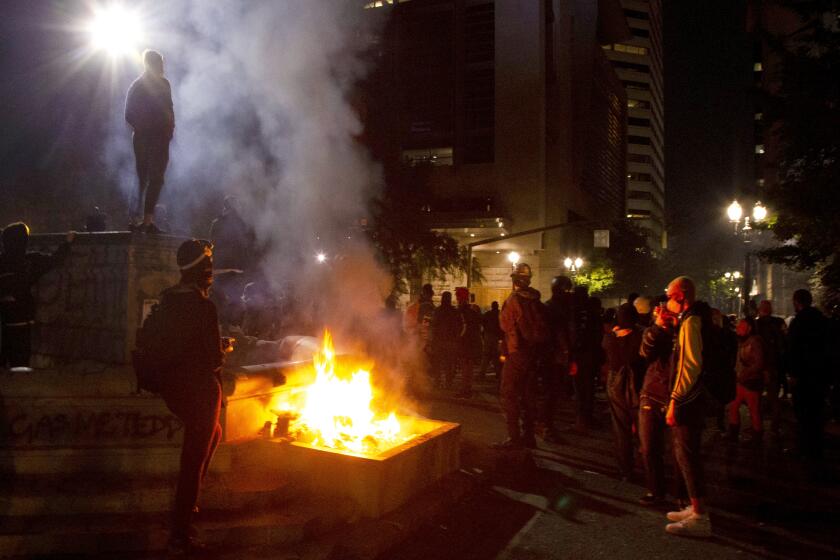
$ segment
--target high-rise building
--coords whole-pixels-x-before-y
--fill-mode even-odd
[[[626,216],[648,231],[652,247],[665,249],[667,242],[665,223],[665,196],[664,119],[662,36],[662,17],[661,0],[621,0],[621,4],[632,34],[630,39],[603,47],[626,91],[628,115],[627,138],[627,165]]]
[[[501,299],[510,288],[510,255],[515,252],[535,270],[534,285],[547,294],[551,276],[568,272],[563,264],[566,257],[589,259],[593,256],[593,229],[625,218],[627,104],[624,89],[601,46],[625,40],[630,33],[617,0],[385,0],[367,5],[389,19],[380,40],[378,69],[370,80],[366,112],[366,135],[376,158],[386,163],[386,177],[395,166],[403,187],[421,194],[430,227],[447,232],[465,245],[474,243],[472,254],[480,263],[484,279],[471,285],[481,305]]]

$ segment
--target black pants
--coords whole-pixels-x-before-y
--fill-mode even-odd
[[[170,140],[168,132],[162,133],[134,132],[133,143],[139,187],[138,192],[138,197],[135,211],[139,211],[142,204],[145,214],[153,214],[159,198],[164,182],[164,176],[169,158],[169,146]]]
[[[533,393],[534,359],[532,353],[527,351],[518,351],[508,354],[503,367],[500,394],[501,406],[504,414],[509,438],[516,441],[521,439],[523,431],[526,436],[533,436],[536,411],[535,395]]]
[[[813,459],[822,458],[824,433],[824,410],[826,393],[823,388],[800,386],[794,387],[794,410],[797,422],[796,432],[799,450],[806,458]]]
[[[0,337],[0,367],[8,366],[9,368],[16,367],[28,367],[30,363],[31,347],[31,325],[9,326],[4,325]]]
[[[616,453],[619,470],[622,475],[628,476],[634,471],[633,425],[637,420],[638,414],[631,387],[632,379],[625,379],[625,375],[620,372],[611,372],[608,377],[607,386],[607,394],[611,413],[612,423],[616,447]]]
[[[646,398],[641,399],[638,418],[639,436],[646,477],[646,485],[650,493],[658,497],[665,497],[665,466],[664,461],[666,424],[665,419],[666,406]]]
[[[162,395],[168,407],[184,424],[184,437],[180,461],[180,467],[173,510],[173,533],[183,537],[190,527],[193,509],[197,506],[201,483],[208,470],[213,454],[221,439],[222,433],[219,421],[222,394],[220,385],[214,378],[200,382],[188,387],[183,386],[167,388]]]
[[[577,421],[579,426],[586,427],[591,426],[593,419],[596,368],[594,360],[586,359],[581,359],[578,363],[578,371],[574,378],[574,385],[577,409]]]
[[[555,418],[556,420],[557,407],[560,397],[562,389],[562,385],[568,370],[567,366],[554,363],[553,356],[548,356],[543,364],[539,367],[541,382],[542,404],[539,415],[546,428],[549,432],[556,431]]]
[[[683,485],[690,499],[705,498],[705,489],[701,447],[704,422],[703,398],[699,398],[678,408],[677,413],[677,425],[671,427],[674,452],[677,468],[678,489]]]

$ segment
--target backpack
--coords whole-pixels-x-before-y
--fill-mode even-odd
[[[532,299],[519,296],[522,313],[521,321],[518,325],[518,330],[523,340],[532,345],[540,345],[548,342],[551,336],[551,331],[548,321],[546,308],[539,299]]]
[[[172,341],[168,333],[171,328],[172,322],[167,319],[166,309],[160,304],[155,304],[137,332],[136,339],[136,348],[132,352],[132,363],[136,378],[138,391],[144,390],[157,394],[161,392],[164,378],[174,365],[174,356],[172,352]]]
[[[733,344],[733,337],[727,335],[726,331],[712,323],[710,316],[703,315],[701,331],[703,344],[702,358],[703,362],[703,369],[701,375],[701,380],[708,393],[719,403],[724,405],[734,400],[736,393],[736,377],[735,364],[737,357],[737,341]]]

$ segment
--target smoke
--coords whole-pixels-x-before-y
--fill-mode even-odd
[[[362,232],[348,227],[367,215],[367,203],[380,189],[381,172],[357,138],[364,128],[352,103],[355,88],[370,69],[366,57],[384,10],[362,10],[360,2],[341,0],[215,0],[179,0],[166,3],[146,17],[154,34],[149,45],[164,54],[166,74],[172,85],[176,124],[163,198],[177,216],[194,220],[190,228],[194,235],[207,236],[209,206],[219,213],[223,195],[238,195],[242,215],[253,225],[261,251],[261,269],[274,290],[286,292],[300,316],[314,317],[335,331],[336,347],[393,332],[393,321],[383,324],[383,301],[393,288],[391,278],[377,264]],[[122,168],[126,189],[135,189],[133,159],[122,152]],[[388,348],[388,363],[405,363],[402,349]],[[321,251],[328,256],[323,265],[314,258]],[[128,144],[125,128],[120,128],[123,146]]]

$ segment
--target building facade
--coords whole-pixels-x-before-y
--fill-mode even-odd
[[[621,0],[621,5],[632,34],[631,39],[603,46],[606,54],[626,90],[628,116],[627,139],[627,171],[626,216],[648,231],[651,247],[662,249],[667,247],[665,220],[664,104],[662,39],[662,11],[661,0]]]
[[[510,288],[511,252],[533,266],[535,286],[547,294],[552,276],[568,272],[562,263],[567,256],[589,259],[593,250],[593,230],[625,217],[627,100],[623,89],[601,46],[626,39],[630,34],[617,0],[546,0],[523,2],[516,0],[412,0],[371,3],[371,9],[390,11],[381,39],[379,67],[368,86],[370,93],[365,109],[368,137],[375,157],[389,166],[399,165],[403,187],[421,192],[430,227],[447,232],[471,249],[484,278],[470,280],[479,305],[503,299]],[[453,279],[438,288],[467,283],[467,279]]]

